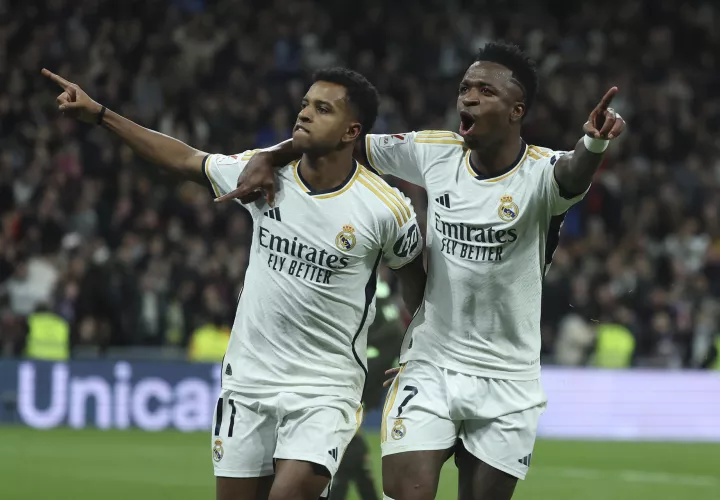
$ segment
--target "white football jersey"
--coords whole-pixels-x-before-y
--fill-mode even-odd
[[[382,174],[390,174],[424,187],[428,196],[427,232],[428,260],[428,278],[424,302],[410,325],[403,344],[401,362],[425,360],[461,373],[513,380],[531,380],[539,377],[541,295],[543,278],[558,244],[559,232],[566,211],[583,197],[566,199],[561,196],[553,171],[556,160],[565,153],[525,145],[509,172],[488,180],[472,168],[470,154],[461,136],[448,131],[424,131],[389,135],[367,135],[365,146],[370,165]]]
[[[329,191],[313,192],[304,181],[297,161],[278,170],[279,184],[274,208],[269,207],[264,199],[245,205],[254,221],[249,263],[222,369],[222,387],[246,394],[274,394],[285,391],[303,394],[336,395],[360,399],[366,376],[367,331],[375,316],[376,269],[382,257],[390,268],[400,268],[417,257],[422,250],[421,236],[410,201],[365,167],[355,162],[352,172],[340,187]],[[217,196],[234,190],[239,175],[253,154],[253,150],[239,155],[208,155],[204,161],[204,170]]]

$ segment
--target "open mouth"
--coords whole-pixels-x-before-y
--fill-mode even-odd
[[[469,112],[465,111],[461,111],[460,114],[460,130],[459,128],[460,135],[465,136],[471,133],[473,129],[475,124],[475,120],[473,116]]]
[[[302,126],[298,124],[297,123],[293,130],[295,132],[297,131],[301,131],[308,134],[310,133],[307,129]]]

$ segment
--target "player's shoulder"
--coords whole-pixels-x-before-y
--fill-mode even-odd
[[[442,130],[424,130],[393,134],[368,134],[368,139],[373,140],[378,147],[391,147],[406,144],[410,144],[417,147],[426,148],[457,149],[462,150],[465,146],[463,138],[458,134],[450,131]]]
[[[558,158],[567,153],[567,151],[557,150],[553,150],[553,149],[536,145],[527,145],[527,161],[531,163],[538,163],[554,165]]]
[[[421,144],[431,146],[438,146],[447,148],[448,146],[464,148],[465,144],[463,138],[457,133],[445,130],[424,130],[415,133],[412,139],[417,144]]]
[[[210,153],[206,155],[203,161],[206,166],[209,165],[226,166],[230,165],[247,163],[258,150],[248,150],[241,153],[232,154]]]
[[[373,213],[379,220],[395,220],[401,227],[412,218],[414,214],[410,200],[399,190],[391,186],[382,178],[363,165],[359,165],[357,184],[359,188],[360,195],[368,212]]]
[[[302,184],[299,179],[297,171],[300,161],[299,159],[290,162],[284,166],[277,169],[277,172],[281,178],[286,178],[296,179]]]
[[[207,168],[228,171],[235,171],[239,174],[256,154],[263,149],[251,149],[240,153],[227,155],[214,153],[206,156],[203,163],[203,167],[207,172]],[[296,168],[300,160],[296,160],[276,170],[279,182],[283,185],[294,182],[297,177]]]
[[[467,150],[465,143],[462,137],[454,132],[441,130],[425,130],[416,133],[412,139],[414,143],[417,154],[423,165],[429,165],[447,162],[456,162],[463,157]]]
[[[214,163],[220,164],[247,163],[252,159],[254,155],[263,150],[259,148],[257,149],[246,150],[240,153],[230,154],[211,153],[206,156],[206,161],[211,161]],[[293,161],[281,169],[294,168],[298,161]]]

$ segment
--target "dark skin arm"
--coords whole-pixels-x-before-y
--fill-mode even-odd
[[[605,153],[595,153],[588,150],[584,143],[584,139],[580,139],[576,145],[574,151],[559,158],[554,167],[554,175],[559,186],[566,192],[573,195],[578,195],[584,193],[590,185],[594,175],[601,164]],[[611,140],[619,136],[625,130],[625,123],[621,116],[613,109],[609,107],[612,100],[618,91],[617,87],[612,87],[605,95],[598,105],[594,108],[583,128],[586,135],[596,139]]]
[[[427,275],[424,267],[422,253],[414,261],[395,272],[401,282],[403,300],[407,308],[411,313],[415,313],[422,304],[424,297]],[[384,381],[383,387],[389,387],[399,372],[401,367],[393,367],[384,372],[389,378]]]
[[[269,205],[274,206],[276,187],[274,169],[282,167],[300,158],[303,154],[293,149],[292,139],[288,139],[267,150],[256,153],[249,162],[239,177],[236,189],[216,199],[216,203],[232,199],[239,199],[244,204],[257,200],[261,195],[265,196]],[[364,139],[360,139],[355,142],[353,156],[358,162],[364,165],[368,165],[364,149]]]
[[[139,125],[110,110],[106,110],[102,122],[102,126],[115,134],[121,139],[137,154],[152,163],[158,165],[177,177],[196,182],[204,185],[207,181],[203,171],[203,160],[207,153],[198,150],[178,140]],[[42,74],[57,84],[63,91],[56,100],[60,111],[85,123],[96,124],[101,111],[102,105],[93,100],[77,85],[43,68]]]
[[[422,252],[411,262],[399,269],[394,271],[401,283],[403,300],[407,309],[410,313],[414,313],[419,308],[423,301],[427,277],[423,262]]]

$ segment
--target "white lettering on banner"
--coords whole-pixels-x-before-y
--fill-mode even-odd
[[[132,370],[130,364],[126,362],[118,362],[114,368],[114,373],[116,380],[114,395],[114,426],[118,429],[127,429],[130,425],[130,394],[131,390],[130,381],[132,374]]]
[[[118,361],[111,370],[102,370],[114,374],[108,377],[97,374],[89,376],[70,376],[70,365],[63,363],[52,364],[49,381],[38,381],[36,363],[24,362],[18,364],[18,411],[21,421],[28,426],[45,429],[67,424],[74,428],[96,426],[102,429],[114,428],[123,429],[133,426],[143,430],[154,431],[174,427],[183,431],[202,431],[210,429],[214,407],[213,403],[220,392],[221,374],[219,365],[211,365],[209,380],[191,376],[180,379],[174,385],[159,377],[146,377],[133,380],[132,364]],[[38,408],[38,393],[49,394],[49,405],[45,408]]]
[[[50,403],[47,409],[43,410],[38,409],[36,403],[36,375],[35,366],[31,363],[21,363],[19,367],[18,382],[18,410],[20,417],[26,424],[36,428],[45,429],[56,427],[62,423],[67,411],[67,396],[69,374],[67,366],[63,364],[54,364],[52,371],[52,380],[50,392]]]
[[[175,390],[175,401],[177,402],[173,416],[174,427],[182,431],[192,431],[201,428],[207,428],[207,423],[212,421],[212,413],[213,407],[209,392],[207,383],[201,379],[194,378],[181,381],[177,386]]]
[[[132,396],[132,410],[134,422],[141,428],[146,430],[155,431],[164,429],[168,427],[170,423],[170,414],[167,406],[172,402],[172,389],[168,383],[162,379],[151,377],[153,378],[144,379],[137,384]],[[157,409],[153,411],[150,410],[150,400],[155,399],[160,403]]]
[[[720,442],[720,372],[645,370],[608,370],[544,367],[542,383],[549,400],[548,409],[540,419],[538,433],[539,437],[573,439],[640,439]],[[82,364],[21,362],[13,365],[17,371],[18,416],[25,425],[45,429],[65,425],[123,429],[134,426],[142,430],[159,430],[172,427],[185,431],[209,431],[215,403],[220,392],[220,365],[208,366],[207,378],[199,376],[197,365],[166,368],[161,364],[152,367],[153,377],[133,377],[133,363],[121,361],[116,363],[96,363],[98,372],[88,373],[84,367],[82,376],[72,375],[73,368]],[[176,383],[160,378],[166,371]],[[39,366],[45,375],[38,377]]]
[[[86,419],[88,412],[87,403],[91,400],[95,399],[95,425],[101,429],[108,429],[112,426],[111,417],[111,389],[108,383],[103,378],[96,376],[88,377],[74,377],[71,382],[70,387],[70,393],[71,395],[68,422],[69,426],[76,429],[80,429],[87,426]]]

